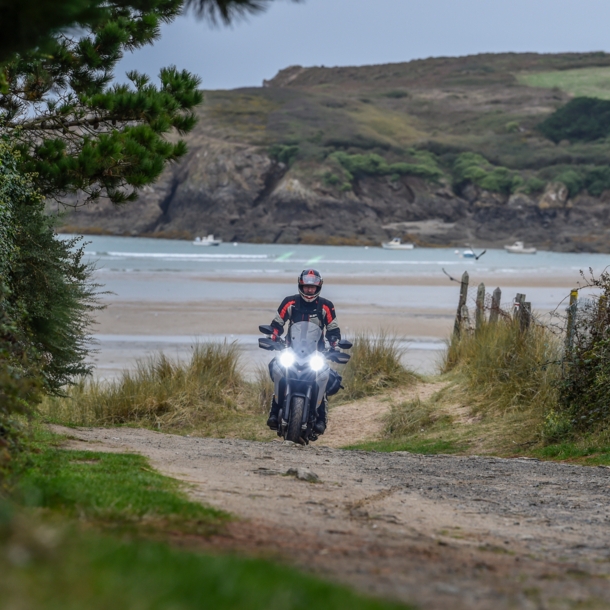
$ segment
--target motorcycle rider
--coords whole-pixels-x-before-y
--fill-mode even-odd
[[[274,330],[273,340],[282,335],[287,321],[290,326],[297,322],[306,321],[318,324],[322,331],[318,349],[323,350],[325,346],[324,341],[324,336],[334,350],[341,337],[340,329],[336,320],[335,308],[332,302],[320,296],[323,280],[319,272],[314,269],[304,269],[298,277],[298,294],[286,297],[279,306],[277,314],[271,324]],[[320,435],[325,432],[327,421],[327,398],[326,392],[316,415],[316,421],[314,425],[314,432]],[[274,395],[267,424],[273,430],[278,430],[279,405]],[[330,371],[333,376],[337,375],[334,371]]]

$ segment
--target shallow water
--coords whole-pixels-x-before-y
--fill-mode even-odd
[[[237,244],[228,243],[215,247],[196,246],[187,241],[105,236],[86,236],[86,259],[95,263],[100,272],[188,272],[207,275],[263,276],[281,274],[295,275],[307,266],[314,266],[326,276],[345,275],[427,276],[442,273],[442,267],[457,278],[464,271],[510,276],[528,274],[557,275],[592,268],[598,273],[610,264],[610,254],[562,253],[541,251],[534,255],[514,255],[498,249],[488,250],[478,261],[461,257],[462,250],[443,248],[418,248],[408,251],[394,251],[370,247],[257,244]]]

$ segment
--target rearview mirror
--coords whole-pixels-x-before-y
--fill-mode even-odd
[[[349,349],[353,346],[352,342],[349,341],[345,339],[341,339],[337,344],[339,348],[344,349]]]
[[[260,332],[267,335],[272,335],[274,334],[274,330],[272,326],[268,325],[261,325],[258,327]]]

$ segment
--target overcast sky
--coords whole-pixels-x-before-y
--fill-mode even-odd
[[[298,5],[285,0],[276,0],[268,11],[229,27],[215,28],[190,16],[182,17],[163,29],[162,38],[152,46],[127,56],[119,66],[119,74],[132,68],[156,76],[160,67],[172,64],[199,74],[204,89],[222,89],[261,85],[263,79],[270,79],[282,68],[297,64],[304,66],[335,66],[375,64],[438,56],[455,56],[487,52],[562,52],[610,50],[610,1],[600,0],[308,0]]]

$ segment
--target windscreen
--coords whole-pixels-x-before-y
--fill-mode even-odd
[[[317,350],[318,343],[321,337],[322,332],[319,326],[310,322],[299,322],[292,325],[289,332],[290,342],[291,347],[299,358],[305,357]]]

